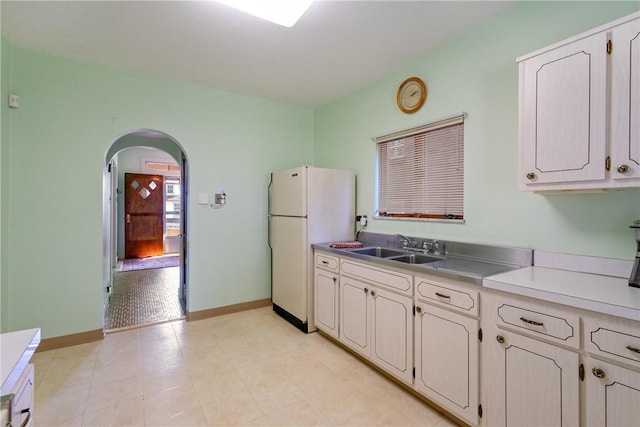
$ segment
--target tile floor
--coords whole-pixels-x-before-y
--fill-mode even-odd
[[[104,317],[104,326],[106,330],[114,330],[133,326],[142,325],[183,318],[184,314],[179,298],[180,267],[161,268],[131,271],[119,271],[114,273],[112,291]]]
[[[35,426],[321,426],[454,426],[452,422],[320,334],[303,334],[280,318],[269,307],[192,322],[182,320],[109,334],[102,341],[34,354],[36,369]]]

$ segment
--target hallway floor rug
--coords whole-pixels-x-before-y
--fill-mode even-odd
[[[178,296],[180,275],[178,267],[145,270],[118,272],[114,274],[111,294],[105,314],[104,323],[104,329],[108,331],[145,325],[183,318],[184,312]]]
[[[124,259],[122,263],[122,267],[121,271],[129,271],[151,269],[171,267],[176,267],[180,265],[180,256],[176,254],[174,255],[168,255],[143,258],[136,258]]]

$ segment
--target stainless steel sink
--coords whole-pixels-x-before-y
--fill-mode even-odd
[[[432,257],[427,255],[417,254],[408,254],[400,256],[389,258],[390,260],[397,261],[409,264],[423,264],[430,263],[443,260],[442,258]]]
[[[396,250],[387,248],[377,247],[364,247],[366,248],[351,249],[350,252],[355,253],[382,258],[393,257],[403,255],[406,253],[401,250]]]

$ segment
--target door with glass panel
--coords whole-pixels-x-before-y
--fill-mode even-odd
[[[132,258],[162,255],[164,251],[164,187],[164,177],[159,175],[133,174],[125,173],[125,258]]]

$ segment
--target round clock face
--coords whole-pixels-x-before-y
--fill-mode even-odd
[[[400,110],[406,113],[413,113],[419,110],[426,100],[427,90],[423,81],[415,76],[407,79],[399,86],[397,96],[397,103]]]

